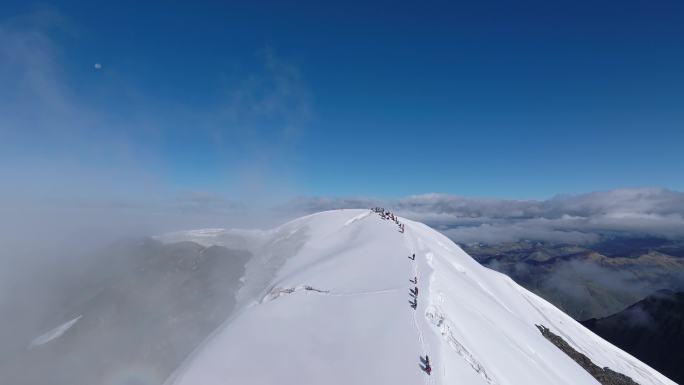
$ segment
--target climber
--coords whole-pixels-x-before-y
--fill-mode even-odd
[[[409,301],[410,306],[415,310],[417,307],[417,299],[414,298],[413,301]]]
[[[413,254],[413,255],[408,257],[409,259],[414,260],[415,260],[415,254]]]
[[[409,281],[415,285],[416,283],[417,285],[417,277],[413,276],[415,277],[411,280]]]
[[[432,369],[430,364],[428,355],[426,355],[424,359],[421,355],[420,357],[421,365],[420,364],[421,369],[427,373],[429,376],[430,374]]]
[[[414,289],[410,289],[410,291],[413,295],[417,296],[418,294],[418,288],[416,287],[412,288]]]

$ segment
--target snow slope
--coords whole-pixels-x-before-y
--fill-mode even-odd
[[[258,256],[248,265],[241,309],[210,337],[167,382],[180,385],[249,384],[494,384],[501,385],[598,384],[596,380],[540,334],[534,324],[543,324],[601,367],[605,366],[629,376],[642,385],[674,383],[646,365],[598,337],[549,303],[519,286],[506,276],[481,266],[446,237],[422,224],[400,218],[406,229],[402,234],[395,223],[367,210],[338,210],[320,213],[298,219],[271,231],[250,234],[252,251]],[[221,239],[221,230],[176,234],[171,238],[194,240],[198,235],[205,242]],[[409,305],[410,279],[416,276],[418,284],[418,305],[415,311]],[[429,377],[419,367],[419,356],[429,354],[433,371]],[[415,252],[415,261],[407,258]],[[235,231],[223,235],[236,236]]]

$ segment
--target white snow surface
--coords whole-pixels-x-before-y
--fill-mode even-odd
[[[82,318],[82,315],[80,315],[75,318],[37,337],[31,342],[30,347],[33,347],[45,344],[61,336],[73,326],[76,322]]]
[[[650,367],[597,336],[549,303],[518,285],[508,277],[480,265],[446,237],[423,224],[400,218],[406,232],[400,233],[395,223],[367,210],[334,210],[300,218],[273,230],[261,232],[243,232],[255,256],[247,269],[242,305],[168,380],[168,384],[186,385],[251,384],[329,384],[423,384],[500,385],[599,384],[587,372],[541,335],[534,324],[543,324],[597,364],[627,375],[642,385],[674,383]],[[213,230],[173,234],[165,240],[201,240],[206,246],[213,238],[219,245],[224,236],[235,237],[240,232]],[[418,279],[418,308],[414,311],[409,305],[410,278]],[[429,354],[433,371],[429,377],[419,367],[419,356]],[[407,257],[415,252],[415,262]]]

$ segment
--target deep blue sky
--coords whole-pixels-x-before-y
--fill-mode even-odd
[[[656,186],[684,190],[684,3],[680,1],[625,1],[607,2],[383,2],[270,2],[96,2],[4,2],[0,10],[1,82],[7,86],[0,93],[1,171],[26,179],[71,175],[64,190],[81,188],[89,178],[106,180],[98,183],[123,195],[140,193],[141,180],[155,185],[149,192],[206,191],[241,198],[255,194],[363,196],[392,197],[430,192],[489,197],[530,198],[630,186]]]

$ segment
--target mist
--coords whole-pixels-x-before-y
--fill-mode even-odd
[[[0,132],[0,312],[2,319],[0,359],[6,374],[12,371],[12,357],[30,354],[31,339],[78,315],[69,313],[79,308],[99,312],[88,295],[105,295],[101,306],[114,306],[105,298],[116,298],[123,281],[140,286],[139,270],[152,260],[162,274],[168,263],[188,263],[187,259],[203,261],[199,269],[215,269],[223,274],[223,279],[205,277],[195,287],[206,292],[207,301],[222,301],[208,317],[197,322],[198,327],[216,326],[228,315],[230,300],[245,262],[242,250],[227,250],[209,260],[205,248],[175,249],[153,243],[147,249],[139,250],[152,236],[174,231],[209,227],[269,228],[290,219],[292,214],[270,209],[274,203],[298,190],[293,154],[312,114],[308,91],[297,69],[268,46],[257,49],[242,67],[228,68],[215,82],[216,103],[203,106],[146,93],[114,63],[83,60],[78,68],[67,66],[68,45],[88,38],[79,24],[54,8],[42,7],[35,11],[0,20]],[[151,275],[149,287],[138,287],[142,299],[153,295],[159,277]],[[180,306],[180,299],[166,298],[156,305],[161,310]],[[123,297],[126,312],[136,308],[136,302]],[[165,358],[166,366],[179,363],[179,357]],[[172,346],[194,347],[187,339]],[[197,334],[201,339],[212,330],[198,329]],[[131,335],[146,328],[130,325]],[[188,167],[200,161],[204,168]],[[168,286],[168,292],[184,293]]]

